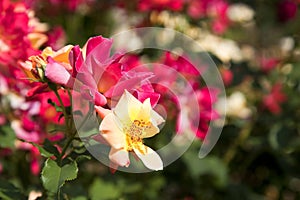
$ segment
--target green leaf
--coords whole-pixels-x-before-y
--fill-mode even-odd
[[[48,158],[46,161],[43,169],[41,178],[45,189],[46,189],[51,193],[57,193],[61,187],[65,184],[66,181],[70,181],[73,180],[77,178],[78,169],[77,164],[76,162],[72,162],[63,166],[62,167],[58,166],[56,162]]]
[[[95,180],[91,186],[89,193],[91,200],[97,200],[102,199],[100,200],[112,199],[116,199],[120,197],[121,193],[116,185],[110,182],[105,182],[99,179],[95,179]]]
[[[46,139],[43,144],[43,149],[44,149],[48,152],[56,156],[57,157],[58,157],[60,153],[59,152],[56,147],[52,144],[52,142],[47,139]]]
[[[55,155],[51,153],[45,149],[41,146],[35,143],[31,142],[32,145],[38,148],[38,149],[42,156],[46,157],[47,158],[52,157],[50,156],[54,156]]]
[[[16,135],[15,134],[13,130],[10,126],[0,126],[0,147],[5,148],[14,148],[15,144]]]
[[[19,189],[12,184],[2,179],[0,181],[0,199],[7,200],[21,199],[20,200],[26,199],[25,195],[23,195]]]

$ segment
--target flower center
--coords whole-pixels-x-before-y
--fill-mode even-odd
[[[133,123],[128,126],[124,128],[124,132],[126,135],[126,145],[125,149],[128,151],[132,151],[134,149],[132,148],[137,149],[143,154],[147,153],[144,145],[142,139],[146,129],[148,129],[150,126],[150,122],[146,122],[142,120],[134,120]]]

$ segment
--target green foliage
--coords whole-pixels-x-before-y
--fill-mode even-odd
[[[21,200],[25,200],[26,198],[24,194],[20,192],[20,189],[16,187],[12,184],[2,179],[0,179],[0,199],[7,200],[17,200],[15,199]]]
[[[215,156],[211,156],[200,159],[197,156],[197,154],[191,152],[187,152],[183,157],[184,160],[192,177],[196,179],[200,176],[203,175],[212,175],[214,181],[217,187],[225,187],[228,183],[228,173],[227,168],[224,164],[221,159]]]
[[[39,151],[41,155],[47,158],[52,157],[50,156],[54,156],[55,155],[49,152],[41,146],[37,144],[33,143],[30,143],[33,145],[38,148]]]
[[[43,144],[42,146],[34,143],[30,143],[33,145],[38,148],[38,149],[42,156],[46,157],[47,158],[48,158],[52,156],[54,156],[58,157],[59,153],[57,149],[50,141],[46,139]]]
[[[15,141],[16,137],[14,132],[10,126],[6,125],[7,126],[0,126],[0,147],[5,148],[14,148],[15,144]]]
[[[70,181],[76,179],[78,171],[77,165],[74,161],[68,164],[63,165],[62,167],[58,166],[56,162],[55,161],[48,158],[45,163],[45,165],[42,171],[41,177],[42,179],[43,185],[46,190],[48,190],[51,195],[58,193],[60,189],[65,183],[66,181]]]
[[[89,195],[91,198],[91,200],[103,200],[112,199],[116,199],[120,197],[121,193],[117,185],[111,182],[104,181],[98,178],[96,179],[95,179],[91,186],[89,190]]]

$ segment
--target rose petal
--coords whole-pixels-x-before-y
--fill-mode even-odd
[[[89,39],[86,46],[86,62],[91,68],[92,72],[96,72],[99,66],[93,65],[92,66],[91,59],[94,58],[101,63],[103,63],[109,58],[111,45],[112,45],[112,41],[111,39],[103,38],[102,36],[98,36]]]
[[[125,147],[125,135],[120,129],[116,123],[114,117],[115,116],[111,113],[107,115],[106,115],[102,121],[100,125],[99,129],[102,134],[103,138],[109,143],[109,145],[116,149],[120,149]]]
[[[150,112],[151,116],[152,123],[156,126],[159,125],[164,122],[166,121],[156,112],[157,111],[151,110],[151,114]]]
[[[94,90],[85,85],[82,85],[80,88],[80,92],[83,98],[87,99],[87,100],[92,102],[97,106],[102,106],[106,104],[107,102],[107,101],[106,97],[97,91]]]
[[[34,131],[28,132],[25,130],[24,130],[20,121],[15,120],[11,122],[11,126],[14,131],[19,139],[22,139],[28,142],[33,142],[37,143],[40,139],[40,136],[38,132]]]
[[[58,52],[54,52],[53,56],[51,57],[53,57],[55,61],[60,62],[69,63],[69,54],[73,47],[73,45],[69,45],[65,46],[57,51]]]
[[[49,57],[48,62],[49,62],[46,67],[45,74],[45,76],[53,82],[59,84],[69,87],[73,87],[74,81],[74,80],[71,76],[70,72],[62,65],[58,63],[56,63],[53,59]]]
[[[140,102],[126,90],[125,91],[119,101],[113,111],[122,124],[127,124],[131,122],[131,118],[133,119],[138,113],[142,105],[142,103]],[[132,115],[136,115],[134,116],[130,116],[130,114]]]
[[[104,144],[109,145],[105,139],[103,138],[102,134],[99,134],[92,136],[92,140],[93,139],[98,142]]]
[[[105,96],[100,93],[96,91],[95,94],[95,99],[94,97],[95,105],[98,106],[102,106],[106,104],[107,102],[107,100]]]
[[[73,47],[69,54],[69,59],[71,66],[76,66],[73,69],[72,76],[75,77],[76,77],[78,71],[79,71],[82,64],[84,60],[83,61],[83,57],[81,53],[81,49],[80,49],[79,45],[77,45]]]
[[[143,147],[146,149],[146,153],[145,154],[139,153],[141,152],[137,149],[134,149],[134,151],[136,154],[141,160],[145,166],[149,169],[157,171],[163,169],[163,163],[160,157],[155,151],[150,148],[146,146]]]
[[[142,105],[137,116],[136,115],[134,119],[136,119],[140,121],[149,122],[150,118],[150,113],[152,108],[151,107],[150,100],[149,98],[145,100]]]
[[[100,106],[95,106],[95,109],[96,111],[102,119],[107,115],[111,113],[112,111],[108,109],[106,109]]]
[[[151,106],[154,107],[156,106],[160,98],[160,94],[158,93],[153,92],[135,91],[136,95],[139,100],[143,102],[145,99],[150,98]]]
[[[129,166],[130,162],[128,152],[122,149],[117,149],[111,148],[109,155],[109,157],[110,161],[118,165],[118,166],[127,167]]]

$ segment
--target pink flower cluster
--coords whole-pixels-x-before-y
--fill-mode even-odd
[[[76,11],[81,5],[86,4],[90,4],[94,2],[96,0],[49,0],[50,3],[56,6],[61,7],[65,7],[69,10],[72,11]]]
[[[46,33],[47,29],[47,25],[40,23],[38,19],[34,17],[33,11],[28,9],[24,2],[5,0],[0,1],[0,93],[0,107],[6,111],[0,114],[0,125],[10,125],[16,135],[17,139],[15,143],[16,148],[26,150],[30,152],[29,157],[31,165],[31,170],[33,174],[38,175],[40,170],[39,160],[40,158],[37,148],[27,142],[42,143],[45,139],[54,140],[58,140],[64,137],[62,133],[48,134],[49,130],[54,127],[53,124],[57,123],[61,123],[64,121],[58,121],[59,115],[55,110],[56,109],[47,102],[51,101],[58,103],[53,93],[49,92],[36,96],[32,95],[37,92],[31,92],[41,84],[28,81],[23,71],[18,66],[26,61],[28,57],[36,55],[40,53],[39,47],[45,43],[48,39]],[[66,96],[61,90],[61,97]]]
[[[39,95],[32,97],[29,101],[25,96],[21,96],[22,92],[27,90],[23,90],[18,93],[11,91],[12,87],[9,88],[9,79],[5,77],[0,75],[1,89],[0,94],[0,98],[6,99],[8,102],[5,104],[0,105],[10,111],[0,116],[1,120],[1,126],[9,123],[11,127],[15,133],[17,139],[15,143],[17,149],[26,150],[30,152],[29,157],[31,165],[31,171],[34,175],[38,175],[40,171],[40,167],[39,163],[40,155],[36,147],[35,147],[27,142],[33,142],[39,144],[43,143],[45,139],[56,141],[61,139],[65,136],[61,132],[57,132],[52,134],[48,134],[49,130],[54,129],[53,123],[63,123],[63,120],[59,121],[59,115],[56,111],[55,108],[48,103],[50,101],[58,103],[53,93],[49,92]],[[60,93],[65,102],[67,106],[69,101],[66,95],[62,90]],[[28,84],[27,87],[31,87]]]
[[[229,25],[229,20],[227,16],[227,12],[229,5],[227,1],[225,0],[190,0],[188,4],[187,13],[188,15],[194,19],[199,19],[208,16],[212,18],[212,29],[215,33],[220,34],[224,33]]]
[[[189,110],[188,113],[183,113],[182,109],[180,112],[184,115],[178,115],[177,122],[177,130],[179,134],[186,129],[192,130],[196,135],[200,139],[204,139],[209,130],[209,122],[216,119],[220,117],[217,112],[213,109],[213,105],[216,103],[218,92],[215,88],[206,87],[199,84],[198,80],[201,75],[199,71],[190,61],[187,56],[176,56],[168,52],[164,55],[162,62],[165,65],[174,69],[186,78],[192,88],[186,88],[182,95],[175,97],[169,99],[174,99],[174,103],[177,105],[179,110],[181,109],[179,103],[185,103],[189,104],[189,99],[192,99],[194,94],[198,105],[193,105],[199,108],[198,113],[193,110]],[[174,77],[172,78],[168,78],[168,82],[163,85],[165,86],[169,85],[169,88],[176,80],[176,75],[171,75],[167,77]],[[158,92],[161,88],[157,88]],[[161,93],[165,93],[162,90]]]
[[[67,59],[63,60],[56,60],[51,57],[47,58],[48,63],[45,72],[45,76],[51,81],[62,86],[76,90],[80,93],[82,97],[93,102],[97,106],[103,106],[107,104],[108,100],[111,101],[114,96],[121,96],[125,89],[128,89],[128,91],[135,92],[137,96],[141,99],[145,98],[144,95],[146,93],[151,96],[151,100],[152,104],[156,104],[159,96],[155,94],[155,93],[147,80],[151,77],[151,73],[128,71],[131,70],[131,66],[125,64],[121,59],[125,57],[121,54],[116,54],[111,57],[109,56],[112,43],[112,40],[97,36],[89,39],[82,50],[78,45],[61,51],[66,53]],[[123,67],[123,63],[126,67]],[[74,82],[76,88],[74,88]]]
[[[137,6],[139,11],[143,12],[146,11],[156,10],[160,11],[165,10],[178,11],[182,11],[186,8],[186,12],[192,19],[196,20],[207,17],[211,19],[211,24],[213,32],[217,34],[221,34],[225,32],[230,22],[227,16],[227,11],[230,4],[225,0],[185,0],[187,1],[181,0],[162,0],[164,1],[156,0],[139,0]]]
[[[53,7],[57,8],[55,10],[63,8],[71,12],[73,12],[77,11],[80,7],[81,6],[87,4],[85,5],[90,5],[96,0],[47,0],[43,1],[35,0],[28,0],[26,1],[25,1],[27,6],[32,8],[40,6],[42,4],[46,4],[47,6],[47,3],[51,5],[52,9]]]
[[[37,48],[47,40],[47,37],[43,33],[45,29],[44,25],[39,23],[36,19],[32,17],[31,11],[27,9],[24,3],[18,2],[14,3],[9,0],[4,0],[0,2],[0,71],[6,74],[11,73],[17,66],[17,62],[20,60],[26,60],[30,56],[38,53]]]

